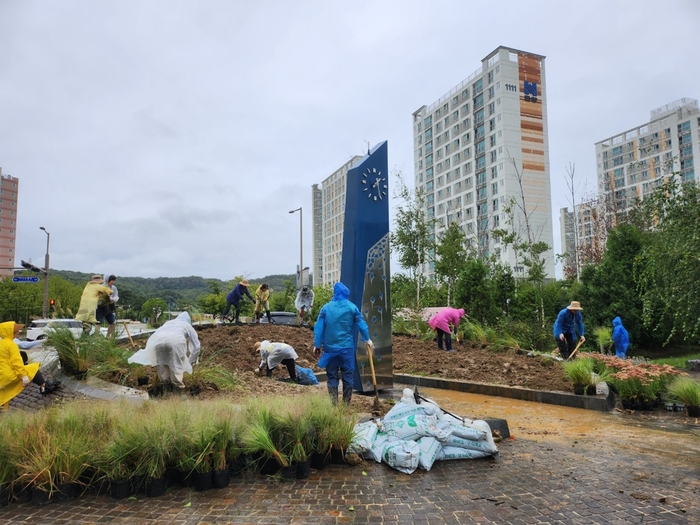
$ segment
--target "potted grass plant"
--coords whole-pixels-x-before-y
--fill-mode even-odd
[[[88,414],[81,411],[79,405],[73,404],[62,409],[61,413],[49,418],[49,429],[51,437],[55,444],[56,454],[54,463],[56,479],[56,500],[61,501],[69,501],[75,498],[81,483],[81,479],[89,466],[89,457],[93,448],[91,444],[91,436],[88,432]]]
[[[700,382],[692,379],[686,376],[678,376],[668,386],[668,395],[679,403],[684,404],[689,417],[700,417]]]
[[[330,430],[330,444],[331,462],[335,464],[345,464],[345,452],[352,441],[355,435],[354,429],[358,419],[356,413],[348,411],[343,405],[338,404],[333,412],[333,419]]]
[[[593,368],[593,361],[589,358],[580,358],[573,361],[564,361],[562,364],[567,377],[570,379],[574,386],[574,393],[578,395],[584,395],[586,388],[591,384],[591,375]]]
[[[604,355],[612,354],[612,329],[609,327],[597,327],[593,329],[593,338],[597,341],[599,348],[600,353]]]
[[[310,398],[309,407],[312,426],[314,430],[315,444],[311,459],[311,467],[318,470],[323,470],[330,463],[331,445],[331,431],[335,418],[336,407],[331,402],[328,396],[323,395]]]
[[[247,406],[246,411],[249,422],[242,435],[241,440],[244,450],[251,455],[258,464],[258,468],[262,474],[269,475],[275,474],[280,468],[289,466],[289,459],[281,445],[281,432],[279,420],[269,406],[276,404],[274,399],[268,399],[264,401],[255,400]]]
[[[49,504],[51,496],[56,490],[54,465],[56,454],[56,450],[42,415],[35,415],[35,421],[27,427],[27,433],[17,437],[13,447],[16,452],[17,481],[22,485],[31,487],[31,500],[38,505]]]
[[[171,425],[161,411],[151,410],[146,419],[142,419],[143,423],[140,430],[140,439],[138,445],[139,455],[135,475],[142,477],[144,484],[145,492],[148,497],[155,497],[162,496],[167,488],[166,466],[172,451],[173,445],[172,437],[173,433]]]
[[[287,413],[280,416],[283,439],[286,443],[284,448],[288,451],[291,472],[286,477],[291,477],[292,471],[294,479],[307,479],[310,473],[311,458],[315,445],[315,430],[311,418],[308,404],[303,400],[290,408]]]
[[[215,426],[213,438],[212,463],[213,465],[213,488],[224,488],[229,485],[231,473],[229,467],[230,458],[232,454],[231,450],[234,446],[234,414],[229,407],[222,406],[217,406],[215,410],[216,418],[214,424]]]

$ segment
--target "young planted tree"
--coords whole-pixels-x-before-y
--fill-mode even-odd
[[[411,191],[398,174],[398,189],[395,196],[402,200],[403,204],[396,207],[395,228],[391,235],[391,247],[399,253],[399,264],[409,271],[411,276],[417,282],[415,308],[419,309],[421,305],[420,295],[424,266],[429,263],[434,249],[434,218],[428,217],[425,211],[425,199],[420,191]]]
[[[435,271],[438,279],[446,285],[447,289],[447,306],[451,306],[451,300],[458,277],[466,262],[468,254],[467,249],[467,241],[466,236],[463,230],[457,222],[451,222],[446,230],[440,234],[438,242],[435,249],[436,256],[435,265]]]

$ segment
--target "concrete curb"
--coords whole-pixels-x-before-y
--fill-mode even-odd
[[[450,390],[536,402],[606,412],[613,410],[615,406],[615,398],[612,392],[606,397],[600,396],[578,395],[559,392],[540,391],[517,387],[512,387],[479,383],[403,374],[394,374],[394,382],[439,389]]]
[[[123,399],[129,402],[140,403],[149,399],[148,393],[127,387],[107,382],[95,377],[89,377],[83,381],[78,381],[72,377],[65,375],[59,368],[51,374],[65,386],[88,397],[109,401],[113,401]]]

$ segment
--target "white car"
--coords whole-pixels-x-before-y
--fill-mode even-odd
[[[39,319],[31,322],[27,330],[26,340],[30,341],[46,339],[46,330],[54,326],[63,326],[69,328],[76,338],[81,336],[83,328],[81,322],[73,319]]]

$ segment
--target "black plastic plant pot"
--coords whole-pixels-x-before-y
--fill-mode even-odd
[[[19,486],[14,488],[13,495],[15,501],[21,504],[30,502],[32,499],[32,494],[31,487],[27,485],[23,486]]]
[[[586,388],[586,386],[584,385],[574,385],[574,394],[577,395],[584,395]]]
[[[245,456],[240,456],[230,462],[229,467],[230,476],[235,477],[240,476],[241,472],[246,468],[247,461]]]
[[[149,377],[147,376],[143,377],[139,377],[137,378],[137,382],[138,386],[144,386],[149,384]]]
[[[45,505],[50,503],[50,491],[46,487],[42,486],[34,486],[31,491],[32,502],[36,505]]]
[[[124,499],[130,496],[131,490],[131,483],[128,479],[126,480],[110,480],[110,494],[113,499]]]
[[[76,498],[77,490],[77,485],[74,483],[58,483],[57,486],[57,490],[55,494],[55,501],[70,501]]]
[[[288,466],[280,468],[279,473],[280,476],[283,481],[292,481],[296,479],[297,471],[298,467],[298,463],[294,462]]]
[[[686,406],[687,412],[689,417],[694,417],[696,418],[700,417],[700,406]]]
[[[262,461],[260,468],[260,473],[264,475],[273,475],[277,473],[281,467],[279,463],[276,459],[272,458],[267,458]]]
[[[322,453],[314,452],[311,458],[311,468],[318,470],[324,470],[330,462],[330,455]]]
[[[221,470],[213,470],[213,487],[218,489],[225,488],[229,486],[231,477],[229,469],[225,469]]]
[[[343,451],[339,449],[332,449],[331,452],[331,463],[334,464],[343,464],[345,463]]]
[[[0,485],[0,507],[8,505],[10,501],[11,495],[11,491],[9,483],[4,483]]]
[[[191,474],[193,478],[194,486],[195,490],[201,492],[209,490],[213,487],[213,476],[211,471],[205,472],[198,472],[196,471]]]
[[[168,480],[167,476],[163,476],[158,478],[147,478],[145,485],[145,492],[147,497],[159,497],[164,495],[167,489],[168,484]]]
[[[588,386],[586,389],[586,395],[593,395],[593,396],[597,395],[597,390],[596,386]]]
[[[296,479],[306,479],[310,476],[311,466],[311,461],[310,459],[303,462],[298,463],[296,474]]]

